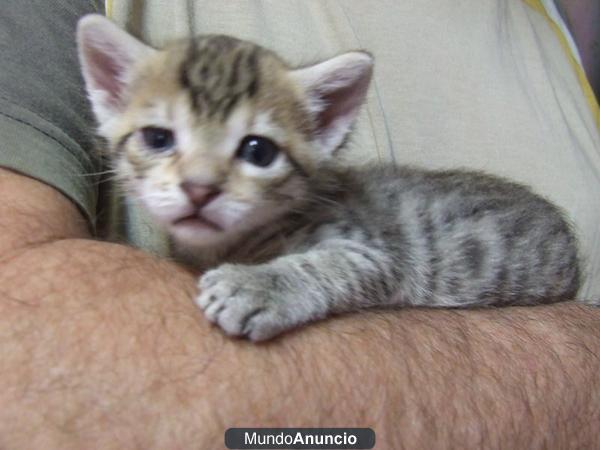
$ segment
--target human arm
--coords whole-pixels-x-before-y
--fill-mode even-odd
[[[209,326],[191,300],[195,289],[195,275],[177,265],[124,246],[90,240],[78,210],[60,194],[39,182],[2,170],[0,193],[1,260],[0,265],[0,405],[0,448],[221,448],[225,428],[236,426],[369,426],[377,432],[377,448],[499,447],[508,448],[590,448],[598,442],[599,384],[600,310],[571,303],[532,308],[511,308],[468,311],[407,310],[370,312],[344,316],[307,327],[262,346],[226,338],[218,330]]]

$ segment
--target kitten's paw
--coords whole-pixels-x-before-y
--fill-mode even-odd
[[[243,336],[254,341],[266,340],[307,320],[295,313],[293,308],[289,301],[290,293],[278,286],[277,275],[264,270],[259,270],[255,267],[230,265],[224,265],[206,273],[199,281],[200,293],[195,302],[202,308],[207,319],[218,325],[228,334],[234,336]]]

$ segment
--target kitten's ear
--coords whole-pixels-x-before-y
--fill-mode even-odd
[[[366,95],[373,71],[373,59],[371,55],[365,52],[355,51],[340,55],[315,65],[295,70],[291,72],[292,77],[303,87],[308,96],[308,104],[310,111],[314,114],[317,125],[317,133],[315,140],[328,158],[343,142],[350,131]]]
[[[142,43],[127,33],[103,16],[95,14],[85,16],[78,21],[77,39],[80,63],[88,94],[98,121],[102,125],[123,108],[124,93],[131,78],[132,69],[138,61],[156,51]]]

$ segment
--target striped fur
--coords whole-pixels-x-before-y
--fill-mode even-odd
[[[311,67],[294,70],[274,53],[250,43],[225,36],[205,36],[174,42],[164,50],[148,52],[127,69],[126,90],[110,103],[93,93],[95,73],[103,71],[101,64],[86,56],[86,46],[102,41],[104,24],[96,18],[81,26],[80,45],[86,78],[99,120],[100,132],[108,141],[114,163],[128,195],[142,202],[173,236],[177,257],[208,270],[201,278],[197,302],[207,317],[227,333],[262,341],[296,326],[336,313],[377,306],[407,306],[463,307],[495,305],[531,305],[575,297],[580,284],[575,237],[559,209],[523,186],[482,173],[463,171],[434,172],[412,167],[378,166],[339,168],[334,159],[364,97],[371,73],[371,57],[356,51]],[[282,150],[270,167],[258,168],[235,157],[237,148],[247,134],[268,137]],[[147,149],[139,130],[149,126],[168,128],[177,138],[173,149],[158,154]],[[188,180],[218,188],[219,195],[198,212],[180,187]],[[210,221],[214,227],[181,225],[180,218],[192,215]],[[130,38],[111,30],[105,33],[113,47]],[[126,46],[138,50],[136,42]]]

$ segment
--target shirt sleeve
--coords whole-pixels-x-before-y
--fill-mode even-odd
[[[102,2],[87,0],[3,0],[2,11],[0,15],[0,59],[2,66],[0,73],[0,166],[11,169],[44,182],[56,188],[75,203],[94,226],[97,197],[97,180],[93,174],[99,170],[99,159],[93,155],[93,118],[85,96],[83,83],[78,64],[75,36],[76,24],[79,17],[88,13],[104,13]]]

